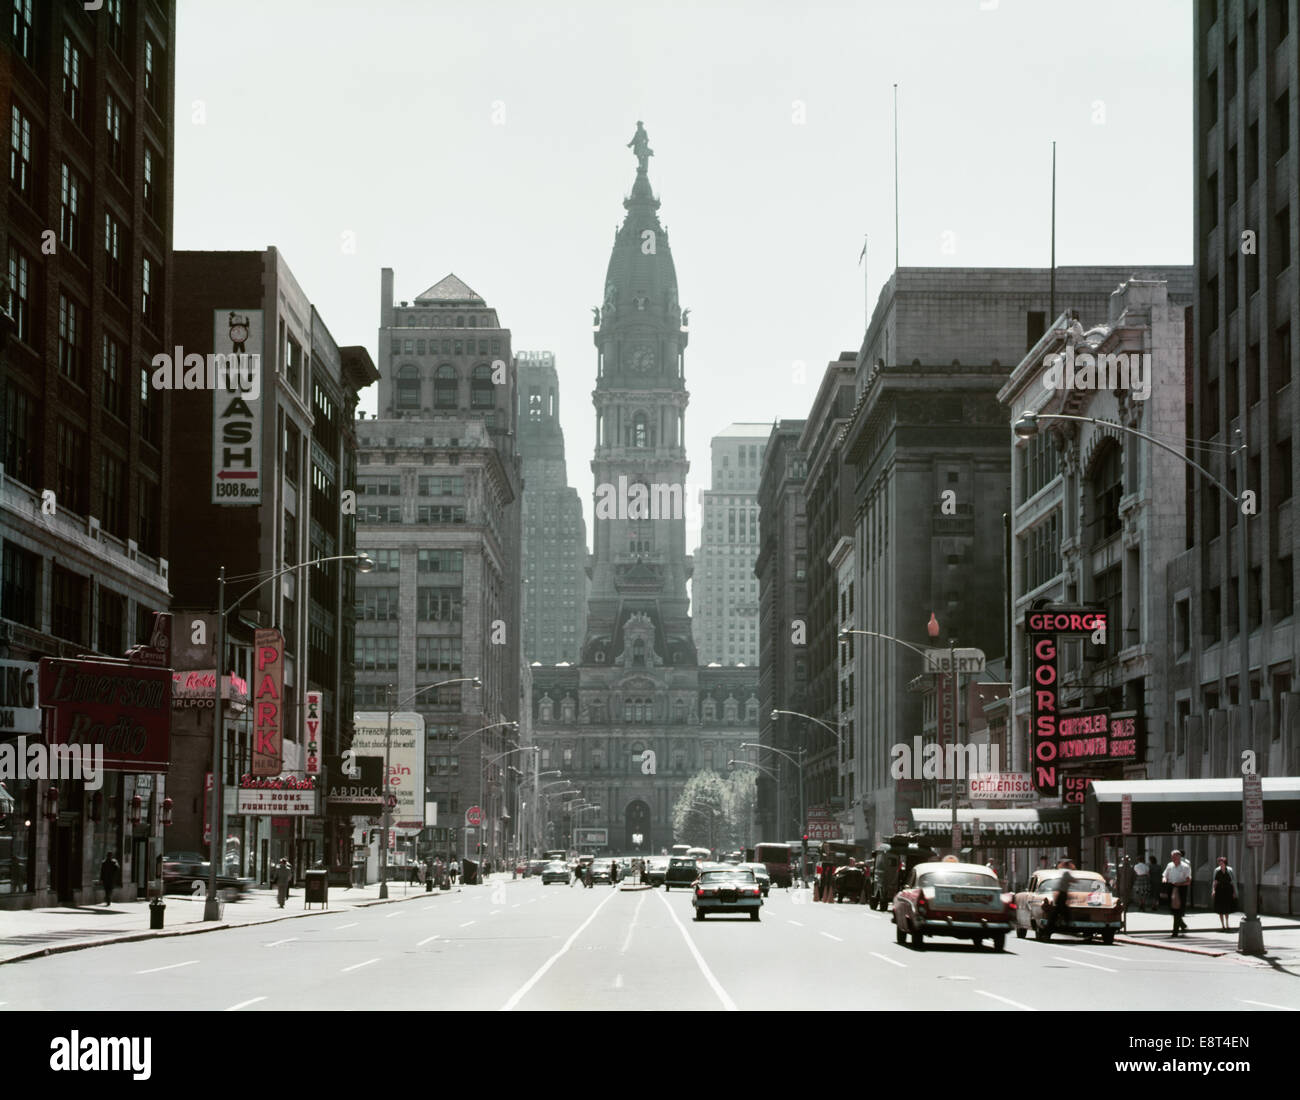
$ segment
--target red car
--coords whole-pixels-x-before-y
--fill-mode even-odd
[[[945,861],[918,864],[911,872],[906,885],[893,899],[893,912],[897,943],[904,944],[910,932],[914,948],[923,949],[925,936],[931,935],[970,939],[979,947],[986,938],[992,940],[995,951],[1004,951],[1007,934],[1015,927],[1015,904],[1012,894],[1004,892],[995,873],[985,866]]]

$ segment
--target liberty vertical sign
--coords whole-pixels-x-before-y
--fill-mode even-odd
[[[262,443],[262,411],[265,395],[259,374],[254,380],[237,370],[217,372],[213,395],[213,464],[212,503],[224,505],[257,505],[261,503]],[[261,310],[216,309],[213,321],[213,350],[217,355],[250,357],[256,360],[259,373],[263,347],[263,314]]]

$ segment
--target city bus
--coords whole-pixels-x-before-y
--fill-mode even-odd
[[[764,864],[768,872],[772,885],[789,888],[792,884],[792,861],[795,857],[790,843],[761,843],[755,846],[753,861]]]

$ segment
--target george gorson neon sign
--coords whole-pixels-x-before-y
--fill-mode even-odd
[[[1025,628],[1030,644],[1029,674],[1031,701],[1034,785],[1040,796],[1055,797],[1058,786],[1058,761],[1061,755],[1061,716],[1059,702],[1058,637],[1089,636],[1094,644],[1105,644],[1107,625],[1106,612],[1084,608],[1068,608],[1048,611],[1031,611],[1026,614]]]

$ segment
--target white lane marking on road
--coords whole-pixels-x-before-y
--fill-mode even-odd
[[[539,969],[507,1002],[500,1011],[512,1011],[518,1004],[559,959],[567,952],[578,937],[592,922],[604,906],[615,894],[609,894],[601,901],[578,929],[572,933],[560,949],[545,962]]]
[[[1126,958],[1116,953],[1103,953],[1082,948],[1072,947],[1068,945],[1062,945],[1063,949],[1074,951],[1080,954],[1086,954],[1095,957],[1104,958],[1112,962],[1117,962],[1130,963],[1138,961],[1132,958]]]
[[[623,988],[623,978],[622,974],[617,974],[614,984],[614,989],[619,989]]]
[[[291,937],[273,942],[263,945],[266,947],[275,947],[287,943],[296,941],[299,937]]]
[[[805,926],[800,922],[792,920],[788,920],[788,923],[800,927]]]
[[[626,954],[631,942],[634,930],[636,926],[640,909],[644,903],[648,895],[643,893],[634,911],[633,917],[629,927],[628,934],[623,945],[620,950],[620,954]]]
[[[435,905],[432,905],[424,907],[423,911],[427,912],[439,907]]]
[[[737,1007],[710,970],[691,937],[675,911],[664,895],[660,895],[661,900],[679,929],[699,967],[705,978],[720,1000],[727,1011],[737,1011]]]
[[[820,934],[838,942],[843,942],[842,938],[833,935],[825,931],[821,931]]]
[[[907,968],[907,964],[902,963],[876,952],[870,952],[868,953],[885,962],[901,968]]]
[[[1242,1003],[1244,1003],[1288,1011],[1300,1011],[1300,1010],[1293,1007],[1285,1006],[1252,1000],[1243,1000]]]
[[[385,919],[391,919],[398,916],[402,915],[401,911],[396,911],[385,915]]]
[[[1117,970],[1081,960],[1063,956],[1054,956],[1057,960],[1074,965],[1092,968],[1112,973],[1117,973]]]
[[[463,923],[458,927],[464,928],[469,926],[475,923],[474,919]]]
[[[226,1009],[225,1011],[235,1011],[267,999],[265,996],[260,996],[239,1003]]]
[[[439,934],[435,934],[417,943],[417,947],[421,947],[439,938]]]
[[[489,915],[496,915],[503,911],[499,909],[490,912]]]
[[[511,907],[516,908],[520,907],[520,903],[513,903]]]
[[[353,922],[342,926],[337,930],[345,930],[357,926],[360,922]]]
[[[189,960],[191,961],[182,962],[165,966],[135,972],[138,974],[144,974],[162,971],[197,964],[199,960]]]
[[[376,957],[361,963],[355,964],[351,966],[343,968],[340,972],[348,972],[374,963],[380,960]]]
[[[1031,1007],[1001,996],[982,990],[973,991],[985,996],[1002,1002],[1024,1011],[1035,1011]]]

